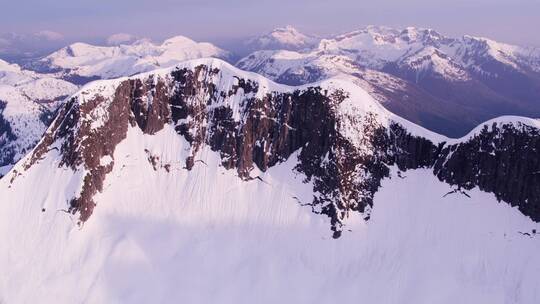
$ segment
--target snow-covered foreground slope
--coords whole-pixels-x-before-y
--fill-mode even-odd
[[[12,166],[36,145],[52,120],[57,109],[62,104],[62,100],[76,91],[78,87],[70,83],[44,75],[21,69],[18,65],[8,63],[0,59],[0,177],[5,174],[5,170]]]
[[[0,208],[0,232],[3,242],[1,253],[0,299],[7,303],[156,303],[277,303],[356,303],[361,300],[370,303],[533,303],[540,301],[537,285],[540,266],[540,236],[531,237],[521,234],[540,227],[506,204],[498,204],[493,195],[474,190],[468,192],[470,198],[460,194],[444,195],[453,189],[438,180],[427,170],[408,171],[402,179],[394,175],[383,182],[381,191],[376,194],[371,220],[366,223],[358,215],[350,221],[349,230],[337,241],[328,235],[328,220],[312,213],[310,208],[300,206],[295,198],[310,199],[311,187],[291,171],[296,162],[294,157],[260,175],[263,181],[242,181],[234,173],[219,166],[220,160],[215,153],[203,150],[197,163],[190,172],[182,168],[183,157],[190,146],[169,127],[153,135],[145,135],[133,128],[114,153],[116,167],[106,178],[104,191],[97,197],[98,205],[92,219],[79,228],[73,222],[77,220],[62,210],[73,188],[56,186],[66,184],[73,172],[56,168],[57,163],[45,163],[28,171],[23,184],[14,184],[9,192],[3,192]],[[144,149],[160,157],[161,161],[173,164],[168,173],[165,169],[154,170]],[[3,190],[9,184],[5,178],[0,186]],[[48,178],[47,184],[40,181],[45,174]]]
[[[171,67],[185,60],[208,57],[226,58],[230,55],[225,51],[209,43],[200,43],[183,36],[177,36],[166,40],[162,44],[158,45],[146,40],[140,40],[130,44],[115,46],[96,46],[83,43],[75,43],[49,55],[35,64],[36,68],[51,71],[59,71],[60,76],[75,81],[85,81],[98,78],[107,79],[133,75],[138,73],[150,71],[159,68]]]
[[[491,121],[460,140],[449,140],[389,113],[357,85],[337,78],[306,86],[294,87],[279,85],[259,75],[241,71],[217,59],[201,59],[182,63],[177,67],[121,79],[93,82],[71,97],[36,148],[0,181],[0,270],[0,302],[111,303],[239,303],[356,303],[361,300],[370,303],[536,303],[540,295],[535,286],[540,265],[540,224],[539,163],[540,134],[538,121],[513,116]]]

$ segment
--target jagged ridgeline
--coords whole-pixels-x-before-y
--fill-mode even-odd
[[[198,159],[198,153],[206,146],[219,155],[222,167],[237,171],[238,178],[248,181],[259,177],[253,172],[264,171],[297,155],[298,160],[294,170],[313,186],[313,200],[297,202],[311,207],[313,212],[329,216],[334,237],[340,237],[344,221],[353,212],[360,212],[368,219],[375,195],[385,177],[389,179],[392,165],[402,171],[420,168],[431,168],[436,176],[461,191],[478,187],[484,191],[494,193],[498,199],[518,208],[524,214],[540,222],[540,137],[537,120],[509,117],[491,121],[460,140],[450,140],[417,126],[386,111],[365,92],[348,81],[334,79],[299,87],[290,87],[276,84],[258,75],[240,71],[218,59],[189,61],[174,69],[168,69],[123,79],[96,82],[73,96],[66,104],[31,155],[8,176],[12,184],[21,181],[18,177],[46,158],[59,158],[58,166],[80,172],[80,189],[65,206],[69,212],[78,216],[80,224],[90,219],[96,204],[95,195],[103,190],[105,177],[114,167],[115,147],[125,139],[130,128],[139,128],[144,134],[152,135],[170,126],[189,143],[190,149],[182,170],[191,170]],[[150,154],[148,161],[156,168],[156,158]]]

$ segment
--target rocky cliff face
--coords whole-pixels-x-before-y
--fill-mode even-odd
[[[510,124],[498,124],[486,125],[476,134],[468,140],[458,144],[446,145],[442,150],[439,157],[434,164],[434,172],[439,179],[463,189],[470,189],[477,187],[484,191],[494,193],[498,199],[518,207],[521,212],[529,216],[536,221],[540,221],[540,164],[538,157],[540,150],[540,136],[539,129],[519,122]]]
[[[407,128],[418,128],[403,120],[394,118],[375,104],[359,104],[350,101],[359,97],[347,86],[320,84],[297,88],[277,86],[260,77],[244,73],[218,61],[189,63],[172,71],[138,76],[130,79],[99,82],[94,87],[78,93],[68,102],[43,139],[25,163],[25,171],[45,157],[50,150],[59,150],[61,157],[60,165],[83,172],[80,191],[69,203],[68,211],[79,216],[80,223],[89,219],[95,206],[94,195],[102,190],[105,177],[113,169],[115,147],[125,138],[129,128],[137,128],[150,136],[170,125],[189,142],[190,150],[185,162],[185,170],[191,170],[202,147],[207,146],[220,155],[222,167],[237,171],[238,177],[246,181],[259,178],[253,174],[255,168],[264,171],[298,153],[298,162],[294,170],[313,186],[313,201],[298,201],[312,208],[313,212],[329,216],[334,237],[340,237],[343,222],[351,212],[361,212],[367,219],[382,179],[389,177],[391,166],[397,166],[401,171],[430,167],[438,178],[463,190],[477,187],[518,208],[536,221],[540,220],[540,191],[538,187],[540,164],[537,158],[540,141],[539,129],[525,124],[496,124],[484,127],[481,132],[450,144],[426,131],[424,136]],[[14,171],[11,182],[24,172]],[[156,166],[155,156],[149,155],[149,162]]]

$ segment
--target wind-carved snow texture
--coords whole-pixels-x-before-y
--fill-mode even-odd
[[[397,166],[401,171],[429,167],[440,180],[465,190],[477,187],[518,208],[524,214],[540,222],[540,193],[538,189],[540,164],[536,158],[540,149],[540,138],[537,121],[523,119],[504,124],[496,123],[459,140],[447,144],[445,139],[388,113],[355,86],[341,81],[329,81],[302,87],[278,86],[259,76],[239,71],[218,60],[201,60],[187,63],[177,68],[125,79],[99,82],[75,95],[66,105],[33,153],[25,160],[23,172],[44,158],[51,157],[48,152],[58,150],[61,157],[60,165],[82,173],[80,188],[68,203],[68,212],[79,215],[79,225],[89,219],[96,205],[93,197],[103,190],[105,177],[114,167],[114,152],[130,128],[137,128],[145,134],[152,135],[169,125],[189,143],[184,169],[191,170],[198,161],[198,154],[207,147],[219,155],[224,168],[236,171],[239,178],[246,181],[261,178],[251,173],[266,170],[287,160],[296,152],[298,161],[293,170],[304,176],[304,182],[313,185],[312,201],[299,200],[299,204],[312,207],[313,212],[329,216],[334,238],[340,237],[346,221],[353,213],[361,213],[368,220],[373,204],[373,198],[383,179],[389,177],[391,166]],[[157,156],[145,151],[154,170],[163,168],[169,173],[170,164],[162,164]],[[14,170],[10,182],[25,173]]]

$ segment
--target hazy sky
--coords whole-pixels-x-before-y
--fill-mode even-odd
[[[233,38],[239,38],[267,31],[275,27],[290,24],[308,33],[330,34],[353,30],[369,24],[403,27],[408,25],[430,27],[452,36],[457,36],[466,33],[518,44],[540,46],[540,0],[379,0],[371,1],[349,0],[257,0],[176,0],[155,0],[151,1],[133,0],[0,0],[0,32],[32,33],[47,30],[61,33],[69,39],[89,40],[121,32],[157,39],[161,39],[177,34],[182,34],[198,40],[216,41]]]

